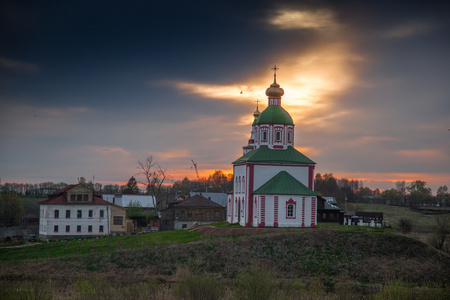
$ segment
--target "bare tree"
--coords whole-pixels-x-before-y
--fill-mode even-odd
[[[161,205],[164,200],[165,196],[165,192],[163,188],[164,182],[168,179],[167,170],[162,168],[153,158],[150,154],[144,161],[138,160],[138,167],[139,171],[138,174],[144,175],[146,182],[146,194],[154,196],[153,202],[156,211],[159,211],[161,209]]]

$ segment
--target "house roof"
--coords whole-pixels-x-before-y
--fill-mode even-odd
[[[213,208],[224,208],[221,205],[211,200],[204,197],[203,195],[199,194],[185,200],[179,203],[172,206],[173,207],[194,207]]]
[[[103,200],[100,196],[92,195],[92,202],[68,202],[67,199],[67,192],[80,184],[72,184],[60,190],[54,194],[48,196],[48,199],[43,201],[39,202],[40,205],[56,204],[61,205],[112,205],[107,201]]]
[[[233,164],[238,164],[251,162],[256,163],[264,163],[287,164],[305,164],[309,165],[316,163],[310,159],[300,152],[291,146],[288,146],[288,148],[283,150],[270,149],[266,146],[262,146],[258,148],[247,153],[232,163]]]
[[[95,195],[93,195],[92,202],[68,202],[67,199],[67,195],[65,194],[60,194],[58,195],[52,195],[46,200],[39,202],[40,205],[49,204],[58,204],[65,205],[63,204],[72,205],[115,205],[109,202],[104,200],[100,197]]]
[[[253,192],[253,194],[279,195],[297,195],[314,196],[318,196],[315,192],[311,190],[287,172],[285,171],[281,171],[271,179],[264,184]]]
[[[294,124],[292,119],[288,112],[285,109],[278,105],[270,105],[262,112],[261,113],[254,123],[255,125],[258,124],[281,124],[292,125]]]

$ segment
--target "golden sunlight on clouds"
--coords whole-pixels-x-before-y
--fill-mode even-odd
[[[295,11],[279,10],[278,14],[268,21],[277,29],[286,29],[313,28],[320,29],[333,27],[337,31],[332,36],[320,30],[316,31],[320,38],[311,45],[297,49],[293,46],[281,47],[279,52],[273,54],[280,69],[277,74],[277,81],[285,91],[281,104],[287,109],[294,118],[294,122],[301,120],[313,110],[320,110],[322,115],[333,115],[334,97],[347,91],[353,86],[360,83],[357,74],[357,67],[366,59],[354,51],[351,41],[346,39],[347,35],[339,31],[344,28],[335,22],[332,12],[327,10],[311,11]],[[265,91],[274,80],[268,64],[266,72],[261,72],[261,67],[255,67],[256,71],[246,74],[246,78],[242,79],[238,82],[225,85],[178,81],[168,83],[177,89],[187,93],[197,94],[202,97],[212,99],[252,103],[257,99],[261,100],[260,111],[267,106]],[[248,112],[248,117],[241,116],[237,124],[251,124],[252,120],[251,116],[252,112]],[[339,108],[340,113],[345,113],[345,109]],[[295,30],[291,35],[295,39]]]
[[[312,11],[302,10],[296,10],[279,9],[275,16],[270,18],[268,21],[268,23],[275,26],[276,28],[285,30],[292,29],[332,29],[340,26],[335,22],[333,13],[330,11],[325,9]]]
[[[155,157],[162,158],[162,160],[178,158],[188,158],[191,156],[189,152],[187,150],[183,149],[172,149],[174,150],[167,149],[167,151],[161,152],[157,152],[155,153]]]
[[[416,161],[425,159],[431,161],[436,161],[449,162],[450,158],[447,153],[444,152],[443,149],[420,149],[418,150],[400,150],[395,153],[399,154],[399,155],[408,159]]]
[[[93,151],[100,154],[108,156],[110,155],[114,155],[118,154],[120,155],[129,156],[130,154],[130,152],[120,147],[93,147]]]
[[[313,157],[318,156],[322,153],[322,150],[317,148],[311,147],[295,147],[295,149],[309,157]]]

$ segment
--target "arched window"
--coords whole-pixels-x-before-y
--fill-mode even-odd
[[[291,132],[288,132],[288,142],[291,143]]]
[[[291,197],[286,203],[286,218],[289,219],[295,219],[296,217],[296,201],[294,201]]]
[[[242,190],[241,190],[244,194],[245,192],[245,178],[243,175],[242,180]]]
[[[281,133],[282,132],[278,131],[276,133],[276,141],[281,141]]]
[[[263,131],[262,134],[262,141],[265,141],[263,142],[267,141],[267,131]]]

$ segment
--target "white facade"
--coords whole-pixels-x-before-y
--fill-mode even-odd
[[[53,195],[50,195],[47,200],[40,202],[40,216],[39,235],[41,239],[55,239],[72,238],[94,236],[104,236],[113,233],[127,233],[126,209],[103,200],[101,197],[93,195],[93,191],[81,184],[70,185]]]
[[[76,236],[98,236],[109,235],[111,232],[109,224],[109,216],[111,216],[111,205],[40,205],[40,217],[39,236],[51,237]]]

